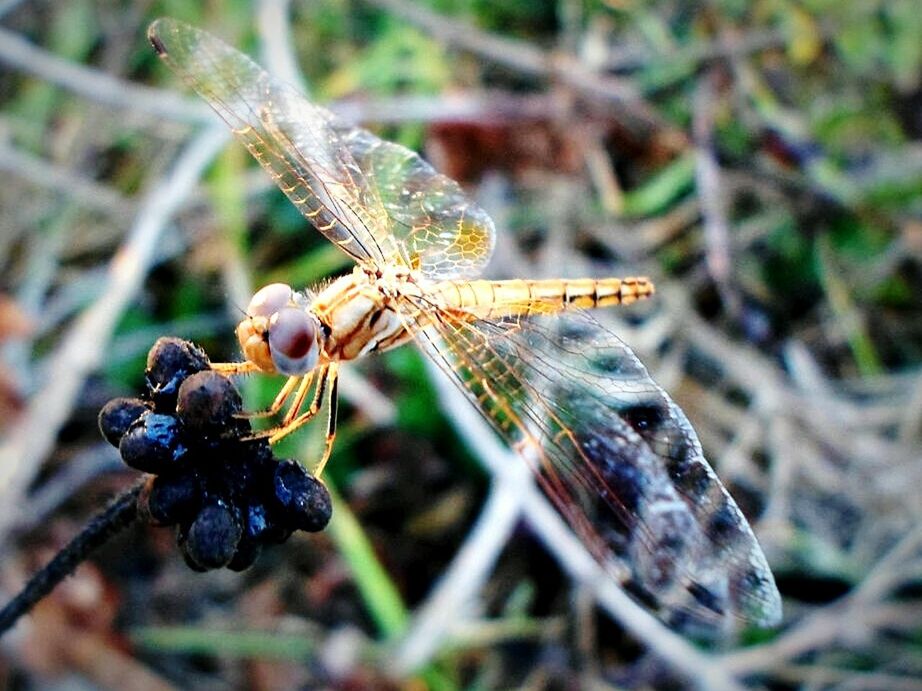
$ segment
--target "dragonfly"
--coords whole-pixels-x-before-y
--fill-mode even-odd
[[[282,415],[269,440],[276,442],[327,410],[326,446],[314,473],[320,476],[332,449],[336,428],[338,370],[342,364],[413,342],[456,383],[497,432],[530,466],[538,485],[602,566],[634,598],[676,629],[727,632],[745,625],[772,626],[781,618],[780,596],[762,550],[744,516],[705,459],[700,442],[684,413],[652,378],[632,350],[592,315],[592,309],[631,303],[654,295],[654,284],[645,277],[532,280],[491,280],[480,277],[494,249],[495,227],[489,215],[469,199],[458,183],[443,175],[413,151],[343,121],[208,32],[165,17],[149,26],[150,44],[170,68],[211,105],[299,211],[321,233],[355,261],[353,271],[312,291],[274,282],[255,293],[236,331],[245,361],[213,365],[228,374],[277,373],[288,377],[267,413]]]

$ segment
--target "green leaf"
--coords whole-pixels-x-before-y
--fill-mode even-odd
[[[832,39],[844,61],[855,71],[863,73],[870,73],[874,68],[884,48],[885,39],[883,35],[879,21],[874,14],[856,14],[849,17],[838,33],[834,35]]]
[[[684,194],[689,191],[694,183],[695,165],[695,153],[689,152],[676,159],[638,188],[625,193],[623,210],[626,217],[649,216],[665,211]]]
[[[325,478],[326,483],[333,500],[333,516],[327,529],[327,533],[336,545],[340,554],[346,562],[355,580],[356,585],[369,612],[377,627],[385,639],[393,639],[405,631],[409,620],[409,614],[395,585],[378,559],[370,541],[348,505]]]
[[[873,376],[881,374],[884,370],[871,339],[856,306],[853,302],[848,286],[841,276],[839,267],[835,263],[835,259],[829,237],[824,235],[820,237],[816,245],[816,257],[820,279],[835,317],[838,328],[844,333],[859,371],[863,376]]]
[[[228,657],[291,660],[303,660],[311,656],[316,648],[316,642],[307,635],[301,634],[290,635],[258,631],[214,630],[197,627],[142,627],[130,631],[130,639],[138,646],[159,653],[176,653],[190,655],[207,655]]]
[[[892,68],[897,85],[902,89],[908,91],[918,86],[922,64],[922,12],[917,0],[890,0],[881,7],[892,29],[892,36],[886,51],[887,61]]]

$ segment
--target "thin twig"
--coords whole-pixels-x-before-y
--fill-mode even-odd
[[[750,31],[730,42],[722,37],[707,41],[699,41],[667,53],[656,53],[647,46],[639,47],[617,48],[604,63],[607,69],[619,72],[638,69],[663,69],[669,66],[682,66],[686,68],[690,65],[700,66],[707,63],[734,57],[745,57],[752,54],[786,45],[791,39],[784,31],[774,29]]]
[[[69,415],[87,376],[105,361],[107,344],[121,315],[137,291],[156,253],[163,229],[194,187],[205,168],[224,145],[229,135],[224,128],[213,127],[203,131],[182,153],[166,179],[154,186],[141,203],[135,223],[127,239],[110,263],[108,285],[98,300],[75,321],[46,365],[44,387],[33,396],[20,422],[0,446],[0,487],[3,491],[0,506],[0,537],[15,519],[15,511],[25,490],[37,473],[40,465],[53,448],[57,433]]]
[[[15,624],[19,618],[30,611],[42,598],[48,594],[96,549],[104,544],[115,535],[133,523],[137,518],[137,500],[145,481],[142,481],[120,495],[102,512],[98,515],[62,549],[54,557],[47,565],[31,577],[25,587],[9,602],[0,611],[0,637]]]
[[[140,85],[64,59],[35,46],[13,32],[0,27],[0,61],[90,100],[130,112],[190,124],[213,123],[215,119],[210,109],[202,102],[182,95],[177,91]],[[459,120],[493,122],[499,119],[545,118],[558,116],[569,104],[555,94],[514,94],[496,91],[458,93],[435,96],[412,94],[364,100],[349,100],[326,105],[347,122],[375,122],[384,124],[412,122],[455,121]],[[271,14],[262,18],[270,10],[261,9],[257,16],[260,21],[268,23],[260,35],[273,36],[272,41],[263,41],[270,48],[264,51],[267,66],[284,81],[294,84],[302,83],[297,70],[292,71],[291,58],[286,58],[284,65],[275,66],[276,54],[285,52],[272,31],[275,25]],[[265,2],[266,7],[271,8],[272,2]]]
[[[69,459],[68,463],[54,473],[30,494],[28,505],[21,507],[17,514],[15,523],[11,527],[11,533],[18,534],[33,530],[36,526],[45,521],[67,501],[80,492],[89,482],[103,474],[124,471],[126,467],[116,449],[106,442],[101,440]],[[0,545],[0,561],[14,547],[8,542]]]
[[[558,92],[530,94],[518,94],[494,89],[457,91],[436,95],[411,94],[344,100],[326,105],[331,110],[348,123],[367,122],[385,124],[455,122],[477,122],[494,125],[499,122],[513,122],[536,119],[558,121],[566,119],[573,103]]]
[[[417,3],[400,0],[367,0],[372,4],[388,11],[420,27],[427,33],[445,42],[475,53],[482,57],[527,75],[554,79],[578,91],[585,97],[604,104],[626,129],[642,140],[655,136],[663,148],[679,151],[687,147],[687,138],[685,134],[668,123],[656,113],[630,85],[616,77],[599,74],[583,65],[576,57],[563,54],[549,54],[525,42],[489,34],[472,26],[431,11]]]
[[[491,491],[475,525],[471,530],[437,585],[415,612],[410,628],[400,642],[393,661],[394,671],[399,675],[404,676],[421,667],[435,656],[443,645],[471,615],[472,605],[476,595],[484,586],[497,559],[509,539],[522,512],[522,496],[518,489],[522,483],[520,478],[497,477],[491,487]],[[526,472],[524,462],[512,467]]]
[[[289,0],[257,0],[255,9],[256,25],[260,36],[261,58],[266,67],[274,76],[307,92],[307,85],[299,68],[292,40],[289,12],[290,4]]]
[[[21,70],[87,99],[133,113],[197,124],[214,122],[215,118],[204,104],[179,96],[176,92],[139,85],[72,62],[35,46],[14,32],[0,27],[0,61],[15,69]]]
[[[133,209],[132,202],[113,188],[93,181],[75,172],[8,145],[0,143],[0,171],[22,178],[32,184],[66,194],[79,204],[95,211],[113,216],[117,220],[129,217]]]
[[[718,288],[726,310],[736,319],[739,314],[741,306],[738,293],[733,289],[732,262],[726,204],[726,190],[722,182],[713,140],[714,116],[716,92],[715,75],[707,72],[698,83],[693,106],[693,134],[695,145],[695,176],[698,196],[700,200],[706,251],[706,265],[711,276]]]

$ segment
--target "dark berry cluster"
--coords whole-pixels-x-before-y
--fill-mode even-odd
[[[125,464],[152,475],[139,500],[139,513],[154,525],[178,525],[178,545],[190,568],[202,571],[224,567],[240,571],[252,565],[265,545],[283,543],[294,530],[317,531],[324,529],[331,516],[331,499],[325,487],[294,460],[276,460],[266,439],[253,437],[249,421],[241,415],[243,408],[241,396],[229,378],[211,369],[206,353],[192,343],[176,338],[160,338],[149,352],[146,373],[147,393],[144,398],[120,398],[110,401],[100,412],[99,423],[103,436],[118,449]]]

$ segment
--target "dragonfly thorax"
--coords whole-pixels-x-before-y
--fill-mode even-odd
[[[370,352],[389,349],[411,339],[391,302],[398,291],[413,283],[409,276],[380,275],[358,268],[352,272],[332,282],[311,299],[294,291],[287,284],[275,283],[264,287],[254,295],[247,309],[247,315],[237,327],[237,336],[245,357],[262,371],[296,376],[309,372],[319,364],[335,361],[355,359]]]
[[[350,273],[336,280],[320,292],[313,301],[311,308],[323,324],[326,335],[323,355],[330,360],[352,360],[374,351],[388,350],[411,339],[393,306],[396,296],[412,290],[413,282],[406,270],[398,275],[390,270],[372,271],[359,265]]]

